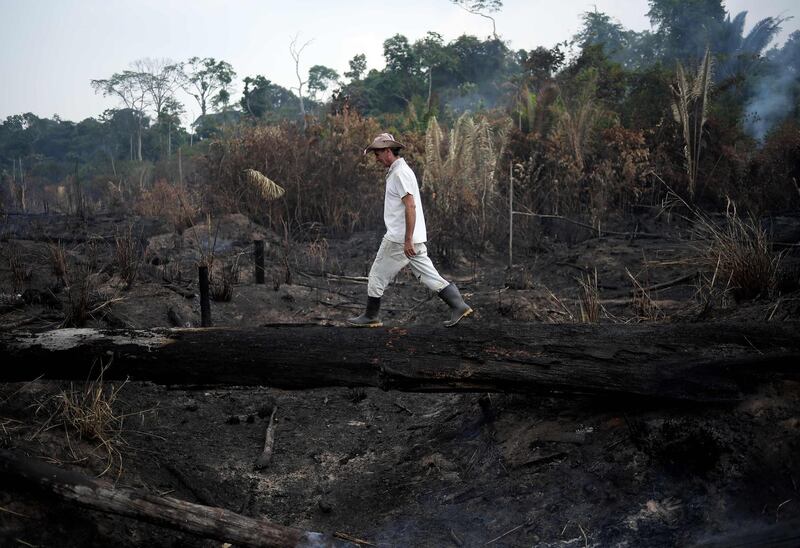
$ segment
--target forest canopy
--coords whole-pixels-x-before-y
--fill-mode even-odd
[[[401,135],[410,145],[407,151],[421,175],[429,166],[431,131],[443,131],[442,150],[453,145],[459,123],[466,113],[478,128],[482,122],[495,142],[492,179],[514,167],[524,205],[539,212],[571,212],[593,218],[621,212],[646,196],[653,202],[666,192],[656,178],[687,198],[720,207],[732,198],[755,212],[798,205],[797,179],[800,175],[800,32],[794,32],[782,46],[773,45],[786,18],[780,15],[759,20],[746,33],[747,12],[729,13],[721,0],[650,0],[648,14],[653,29],[636,33],[596,9],[583,14],[580,31],[554,47],[516,50],[502,38],[502,27],[486,38],[464,35],[448,41],[434,31],[414,41],[399,33],[383,41],[384,68],[369,68],[364,54],[356,51],[343,74],[315,63],[291,90],[272,81],[268,74],[239,75],[229,62],[211,57],[182,60],[139,59],[115,73],[88,83],[95,93],[114,98],[118,106],[78,122],[21,113],[0,122],[0,206],[4,211],[101,210],[139,203],[159,182],[184,185],[205,206],[247,210],[237,189],[243,169],[258,168],[295,181],[296,189],[286,193],[291,207],[258,213],[266,223],[322,221],[347,230],[370,227],[377,220],[358,213],[350,203],[326,214],[306,199],[303,206],[295,195],[324,196],[310,163],[292,170],[279,164],[299,146],[306,160],[340,162],[338,154],[354,156],[338,174],[356,181],[375,175],[356,155],[372,132],[382,129]],[[487,18],[502,8],[502,2],[454,2]],[[182,89],[201,113],[188,127],[182,120],[189,106],[178,101]],[[301,56],[303,45],[292,42],[292,55]],[[208,185],[222,191],[215,197],[206,192]],[[504,190],[495,183],[492,191],[499,196]]]

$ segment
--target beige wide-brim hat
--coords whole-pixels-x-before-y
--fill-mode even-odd
[[[364,151],[364,155],[368,154],[372,150],[376,150],[388,148],[404,148],[404,145],[395,140],[391,134],[387,133],[382,133],[376,137],[368,147]]]

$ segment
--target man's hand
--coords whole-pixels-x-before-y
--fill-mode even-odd
[[[410,258],[416,255],[415,248],[414,250],[414,245],[410,240],[409,242],[408,240],[404,242],[404,254],[409,258]]]

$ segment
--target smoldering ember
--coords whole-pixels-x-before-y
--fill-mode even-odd
[[[286,42],[299,82],[290,90],[261,75],[238,75],[232,62],[206,56],[175,60],[143,58],[86,84],[86,90],[117,101],[116,108],[79,122],[20,113],[0,123],[0,538],[2,546],[370,546],[412,547],[800,546],[800,57],[800,30],[776,43],[793,12],[751,22],[719,0],[642,2],[653,29],[634,32],[598,9],[583,14],[580,31],[552,48],[518,49],[503,37],[502,1],[451,1],[450,8],[483,17],[491,36],[448,39],[434,31],[415,41],[398,34],[383,41],[384,67],[368,69],[365,54],[356,50],[345,74],[315,62],[301,38]]]

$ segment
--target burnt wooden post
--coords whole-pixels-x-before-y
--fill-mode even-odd
[[[199,268],[199,286],[200,294],[201,316],[201,327],[209,327],[212,325],[211,318],[209,291],[209,282],[208,265],[201,265]]]
[[[264,250],[264,240],[255,240],[254,245],[255,278],[255,284],[265,284]]]

